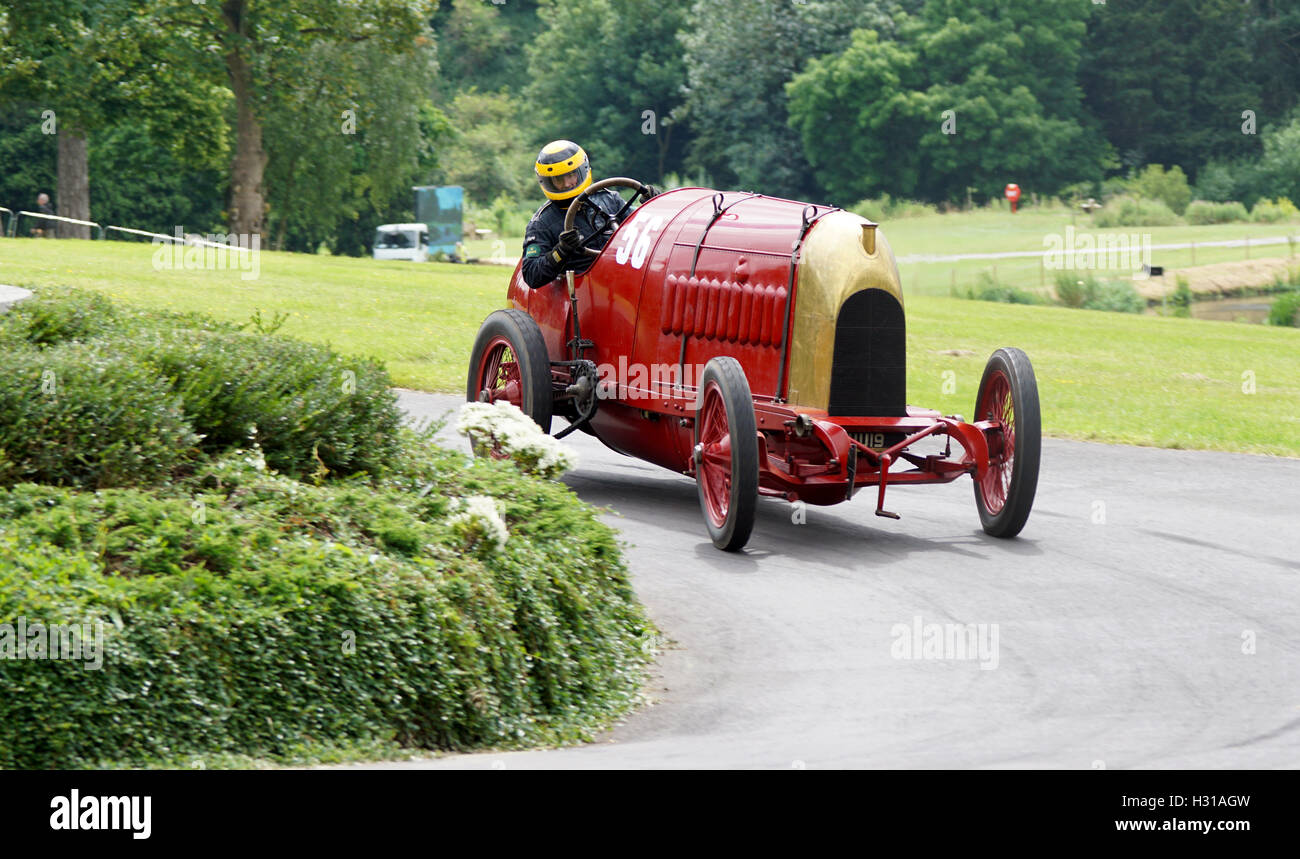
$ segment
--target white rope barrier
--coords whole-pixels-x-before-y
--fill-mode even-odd
[[[113,225],[108,225],[104,230],[114,230],[137,235],[150,237],[183,244],[198,246],[206,246],[220,249],[235,250],[243,252],[252,252],[251,248],[245,247],[237,243],[233,244],[224,244],[216,242],[212,242],[196,237],[180,237]]]

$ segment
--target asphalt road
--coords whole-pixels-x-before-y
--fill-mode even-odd
[[[606,519],[623,533],[637,593],[672,644],[662,653],[646,706],[592,745],[534,752],[458,755],[378,765],[387,768],[962,767],[1143,768],[1300,767],[1300,460],[1045,440],[1036,508],[1019,540],[1001,541],[982,534],[970,483],[891,489],[887,506],[903,515],[899,522],[876,518],[870,497],[829,508],[807,508],[806,523],[793,523],[790,504],[763,498],[754,535],[743,554],[719,553],[707,539],[692,481],[608,450],[588,436],[576,434],[582,466],[565,479],[583,499],[614,510]],[[973,659],[950,647],[908,659],[904,644],[940,644],[929,624],[973,624],[985,651]],[[401,401],[412,415],[438,414],[458,406],[458,398],[409,393]]]

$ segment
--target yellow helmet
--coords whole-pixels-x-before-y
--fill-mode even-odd
[[[542,191],[551,200],[559,202],[574,199],[591,185],[592,179],[588,158],[584,150],[574,142],[566,140],[556,140],[543,147],[537,158],[535,169]]]

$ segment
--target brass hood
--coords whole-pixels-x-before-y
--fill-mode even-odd
[[[791,405],[826,410],[829,404],[836,327],[840,309],[849,297],[864,290],[879,289],[891,294],[902,305],[901,283],[893,253],[885,237],[875,224],[850,212],[836,211],[821,217],[809,232],[799,258],[790,351],[788,401]]]

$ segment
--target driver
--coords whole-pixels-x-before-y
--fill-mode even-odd
[[[581,147],[569,140],[557,140],[544,146],[536,159],[535,170],[540,186],[548,201],[535,212],[525,231],[521,274],[528,286],[535,289],[545,285],[567,270],[583,270],[593,261],[582,252],[582,244],[595,248],[603,247],[614,230],[613,218],[624,206],[624,199],[612,189],[605,189],[589,196],[587,203],[577,215],[574,229],[564,231],[563,226],[568,205],[593,183],[588,157]]]

